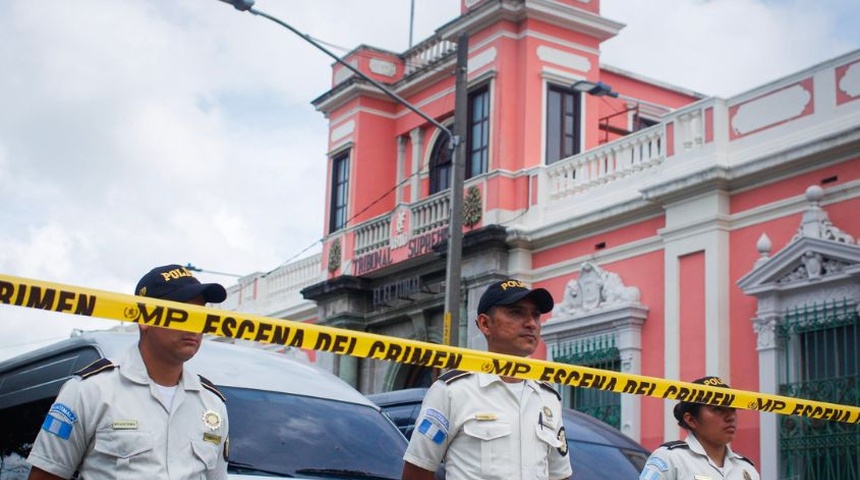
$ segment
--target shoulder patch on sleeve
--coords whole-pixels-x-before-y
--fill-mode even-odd
[[[679,441],[673,441],[667,442],[661,445],[660,446],[660,447],[664,447],[670,450],[672,450],[678,448],[689,448],[689,446],[687,442],[678,440]]]
[[[102,358],[91,363],[85,367],[75,372],[74,375],[79,376],[83,379],[88,378],[102,372],[108,371],[116,367],[111,361],[105,358]]]
[[[198,374],[198,376],[202,386],[214,394],[222,400],[225,404],[227,401],[226,397],[219,391],[211,381],[201,375]]]
[[[559,393],[550,383],[546,382],[539,382],[539,384],[543,389],[547,390],[553,394],[557,397],[560,402],[562,399],[561,395]]]
[[[472,375],[472,372],[456,370],[452,370],[440,376],[439,379],[447,384],[449,384],[457,380],[468,377],[468,376]]]
[[[750,459],[736,452],[734,452],[737,456],[739,458],[744,461],[745,461],[751,465],[751,466],[755,467],[755,466],[754,462]]]

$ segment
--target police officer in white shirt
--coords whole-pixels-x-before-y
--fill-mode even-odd
[[[569,478],[572,473],[562,421],[560,397],[550,384],[489,374],[452,371],[443,375],[428,390],[404,459],[403,480],[431,480],[443,460],[447,480],[484,479],[544,479],[557,480]],[[552,310],[554,303],[548,291],[541,288],[531,290],[519,280],[509,279],[491,284],[480,299],[476,324],[486,338],[489,351],[523,357],[531,355],[540,341],[541,315]]]
[[[687,441],[675,441],[664,444],[652,453],[641,473],[640,480],[715,480],[719,479],[734,480],[760,480],[759,475],[752,461],[732,450],[729,446],[735,435],[737,427],[737,415],[734,408],[687,402],[679,402],[674,408],[673,413],[680,426],[688,431]],[[709,376],[695,380],[691,383],[728,388],[726,384],[718,377]]]
[[[202,343],[202,335],[141,324],[139,343],[129,350],[118,365],[104,358],[83,369],[65,384],[48,414],[27,460],[33,465],[29,478],[33,480],[69,478],[77,471],[82,479],[113,478],[203,479],[218,480],[227,479],[228,421],[224,398],[208,380],[188,370],[183,364],[195,355]],[[198,305],[221,302],[227,297],[224,287],[217,284],[201,284],[186,268],[179,265],[169,265],[153,269],[140,280],[136,289],[138,295]]]

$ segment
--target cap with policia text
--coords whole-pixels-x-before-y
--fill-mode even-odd
[[[201,284],[187,268],[176,264],[172,264],[155,268],[142,277],[135,290],[135,295],[181,302],[186,302],[198,296],[202,296],[207,303],[220,303],[226,299],[226,290],[222,285],[214,283]]]
[[[674,406],[673,413],[674,417],[683,425],[684,421],[683,420],[684,414],[692,409],[694,405],[699,404],[696,402],[692,402],[682,401]],[[702,385],[725,388],[730,388],[721,378],[714,376],[706,376],[692,381],[691,383]]]
[[[548,313],[553,309],[554,305],[553,298],[547,290],[542,288],[530,289],[523,282],[513,279],[506,279],[506,280],[495,282],[489,286],[480,299],[477,312],[479,314],[486,314],[493,306],[507,305],[511,305],[525,298],[529,298],[533,300],[541,313]]]

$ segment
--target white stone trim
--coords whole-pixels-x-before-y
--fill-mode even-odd
[[[543,45],[539,45],[536,50],[537,57],[542,61],[565,67],[569,69],[586,73],[591,71],[592,64],[587,57]]]
[[[766,95],[739,105],[737,110],[731,121],[731,126],[734,132],[739,135],[744,135],[800,116],[806,107],[812,99],[812,93],[799,84]]]
[[[355,120],[348,120],[342,124],[337,127],[331,129],[330,140],[333,144],[334,143],[347,136],[352,134],[355,129]]]
[[[838,85],[838,89],[850,97],[856,97],[860,96],[860,62],[857,62],[848,67]]]
[[[396,66],[393,62],[376,58],[371,58],[369,62],[369,68],[371,72],[381,75],[389,77],[395,76],[396,72]]]
[[[497,56],[497,49],[494,47],[490,47],[474,55],[469,57],[467,67],[467,72],[472,73],[494,62]]]

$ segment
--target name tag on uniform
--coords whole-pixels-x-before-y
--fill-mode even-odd
[[[203,436],[203,440],[214,444],[219,445],[221,444],[221,436],[208,433],[204,433]]]
[[[474,418],[478,421],[492,421],[497,419],[496,415],[492,413],[477,413]]]
[[[113,422],[112,427],[113,430],[138,430],[138,421],[131,419],[124,419],[122,420],[117,420]]]
[[[700,475],[696,474],[698,475],[694,475],[694,480],[712,480],[712,477],[704,475]]]

